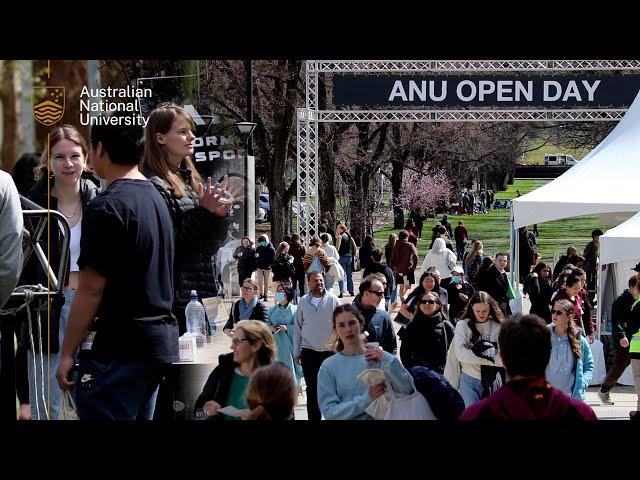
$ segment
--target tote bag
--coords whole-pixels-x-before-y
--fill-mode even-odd
[[[397,396],[394,392],[385,416],[384,420],[437,420],[428,402],[425,398],[416,388],[412,376],[411,381],[413,389],[413,393],[406,395]]]
[[[79,420],[74,399],[69,391],[64,391],[62,396],[61,405],[60,420]]]

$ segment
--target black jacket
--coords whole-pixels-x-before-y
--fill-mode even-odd
[[[41,238],[41,247],[46,256],[50,248],[50,254],[49,263],[53,272],[57,274],[60,264],[60,247],[62,239],[62,232],[56,220],[51,225],[49,237],[47,237],[47,226],[45,226],[45,233]],[[22,273],[20,284],[41,284],[46,286],[48,282],[47,272],[41,267],[36,256],[33,252]],[[46,177],[42,177],[34,186],[27,197],[45,209],[49,208],[48,201],[52,210],[58,210],[58,199],[52,195],[49,201]],[[88,172],[84,172],[81,177],[80,184],[80,195],[83,212],[90,200],[96,197],[100,190],[100,182],[94,175]],[[51,332],[58,332],[60,314],[62,303],[52,301],[51,310]],[[26,322],[26,311],[24,310],[17,315],[25,321],[21,323],[20,336],[23,343],[30,349],[30,341],[28,341],[28,326]],[[46,325],[47,313],[45,309],[42,319],[44,317],[42,334],[43,344],[43,351],[47,351],[47,330]],[[50,353],[57,353],[59,349],[58,335],[51,334]],[[70,264],[70,258],[67,259],[65,287],[68,283]],[[52,174],[49,178],[51,189],[55,184],[55,178]],[[39,340],[36,335],[34,339],[34,347],[39,350]],[[34,336],[38,329],[34,323]],[[32,314],[32,318],[35,323],[35,318]]]
[[[474,288],[470,283],[466,282],[463,284],[457,284],[450,282],[446,289],[448,294],[449,308],[449,316],[454,323],[457,320],[459,316],[469,303],[460,298],[459,294],[465,294],[470,299],[475,292]],[[461,288],[457,288],[459,285]]]
[[[444,373],[448,348],[452,341],[455,331],[454,327],[449,321],[444,319],[439,312],[432,317],[427,317],[419,311],[405,328],[400,350],[400,357],[403,365],[408,369],[415,366],[423,366],[442,374]]]
[[[507,272],[505,272],[503,276],[497,269],[495,265],[491,265],[487,270],[481,272],[476,275],[476,281],[478,286],[477,290],[487,292],[498,304],[501,310],[507,315],[511,314],[508,297],[508,283]]]
[[[619,341],[625,336],[630,342],[633,334],[637,331],[637,327],[633,326],[631,307],[635,301],[633,296],[627,288],[623,293],[614,300],[611,311],[612,339],[614,349],[628,352],[630,347],[624,348],[621,346]]]
[[[284,253],[274,260],[272,268],[273,278],[274,282],[280,281],[291,280],[295,277],[295,267],[293,262],[293,258],[289,253]]]
[[[195,403],[193,411],[197,415],[202,411],[204,404],[208,401],[215,401],[223,407],[226,406],[227,398],[228,397],[234,370],[240,365],[233,361],[233,353],[219,355],[218,364],[210,374],[205,384],[201,393]],[[212,420],[222,420],[223,416],[219,414],[209,418]]]
[[[553,290],[552,284],[547,281],[541,281],[538,276],[534,277],[529,275],[525,281],[524,286],[524,292],[528,294],[530,299],[531,304],[530,313],[540,316],[547,324],[551,324],[551,315],[549,306]]]
[[[181,168],[179,172],[185,184],[185,195],[181,198],[177,197],[170,185],[150,169],[143,172],[154,185],[166,202],[173,224],[175,240],[174,281],[175,294],[172,311],[178,319],[180,336],[186,331],[185,308],[190,300],[190,290],[196,290],[200,299],[218,296],[217,279],[213,275],[212,258],[226,238],[228,230],[228,217],[220,217],[199,205],[198,194],[190,187],[191,170]]]
[[[259,299],[256,305],[247,319],[264,321],[266,323],[268,319],[268,310],[266,305],[261,301]],[[238,299],[234,304],[231,310],[228,320],[224,326],[223,330],[233,329],[235,325],[240,321],[240,301],[243,299]]]
[[[233,257],[238,261],[237,270],[241,272],[251,273],[256,270],[256,265],[255,248],[251,242],[250,245],[245,248],[242,244],[237,247],[234,252]]]
[[[358,257],[359,255],[361,269],[365,270],[374,262],[371,256],[373,247],[370,245],[362,245],[359,250]]]

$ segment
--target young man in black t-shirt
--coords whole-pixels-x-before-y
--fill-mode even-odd
[[[108,188],[89,203],[83,214],[82,225],[79,284],[72,306],[61,350],[61,360],[56,374],[62,390],[74,388],[79,419],[152,419],[158,387],[168,364],[178,360],[178,328],[176,319],[172,313],[174,242],[171,219],[165,203],[156,189],[138,170],[138,142],[142,137],[142,128],[110,125],[92,127],[91,136],[93,166],[97,174],[107,182]],[[75,383],[69,380],[74,361],[74,354],[80,346],[78,375]],[[89,332],[95,317],[94,328]]]

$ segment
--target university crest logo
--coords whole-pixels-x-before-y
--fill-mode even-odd
[[[40,123],[46,126],[50,126],[58,122],[63,117],[65,106],[65,86],[47,86],[45,87],[34,87],[32,99],[34,118]]]

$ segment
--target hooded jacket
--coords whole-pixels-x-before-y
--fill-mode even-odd
[[[257,269],[271,269],[272,267],[275,256],[275,249],[269,240],[268,236],[265,234],[261,235],[266,241],[266,245],[259,245],[256,247],[257,265]]]

